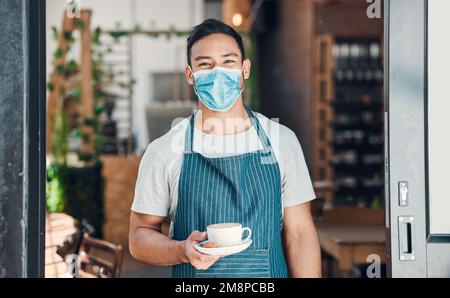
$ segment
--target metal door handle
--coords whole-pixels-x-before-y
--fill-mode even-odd
[[[416,257],[415,258],[414,245],[414,216],[398,216],[399,242],[399,257],[401,261],[415,261]]]

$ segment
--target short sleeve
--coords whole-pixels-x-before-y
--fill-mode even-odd
[[[289,131],[288,138],[286,138],[284,146],[285,154],[285,174],[282,180],[283,207],[286,208],[301,204],[312,200],[316,198],[308,169],[305,160],[302,148],[295,134],[291,131]]]
[[[140,163],[135,189],[134,199],[131,208],[135,212],[159,216],[168,216],[170,205],[170,201],[168,177],[164,161],[158,154],[151,143],[147,148]]]

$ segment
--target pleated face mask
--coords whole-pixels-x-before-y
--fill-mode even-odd
[[[240,89],[240,84],[242,69],[236,69],[221,67],[214,67],[216,68],[205,70],[200,70],[193,73],[194,81],[194,90],[200,101],[210,110],[224,112],[230,109],[238,99],[244,89],[245,88]]]

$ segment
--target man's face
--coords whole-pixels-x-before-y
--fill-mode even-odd
[[[194,81],[192,73],[197,71],[202,70],[212,69],[217,66],[229,68],[243,69],[241,84],[242,88],[244,79],[248,79],[250,74],[250,68],[251,64],[248,59],[242,61],[242,55],[238,45],[234,38],[225,34],[213,34],[196,41],[191,49],[191,63],[192,72],[187,65],[185,71],[187,82],[191,85],[193,85]]]

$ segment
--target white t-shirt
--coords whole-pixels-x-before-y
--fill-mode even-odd
[[[131,209],[136,212],[146,214],[174,218],[178,201],[178,186],[185,145],[185,133],[190,121],[190,117],[183,120],[172,128],[169,132],[149,144],[142,158],[136,183],[134,200]],[[307,202],[315,199],[315,195],[301,146],[295,134],[289,128],[269,119],[261,114],[255,113],[263,129],[266,133],[270,141],[280,168],[282,191],[282,207],[286,208]],[[194,129],[193,150],[207,157],[220,157],[238,155],[263,149],[263,145],[254,126],[247,130],[241,133],[229,135],[216,135],[204,133],[196,128]],[[169,232],[171,238],[173,235],[173,223]]]

